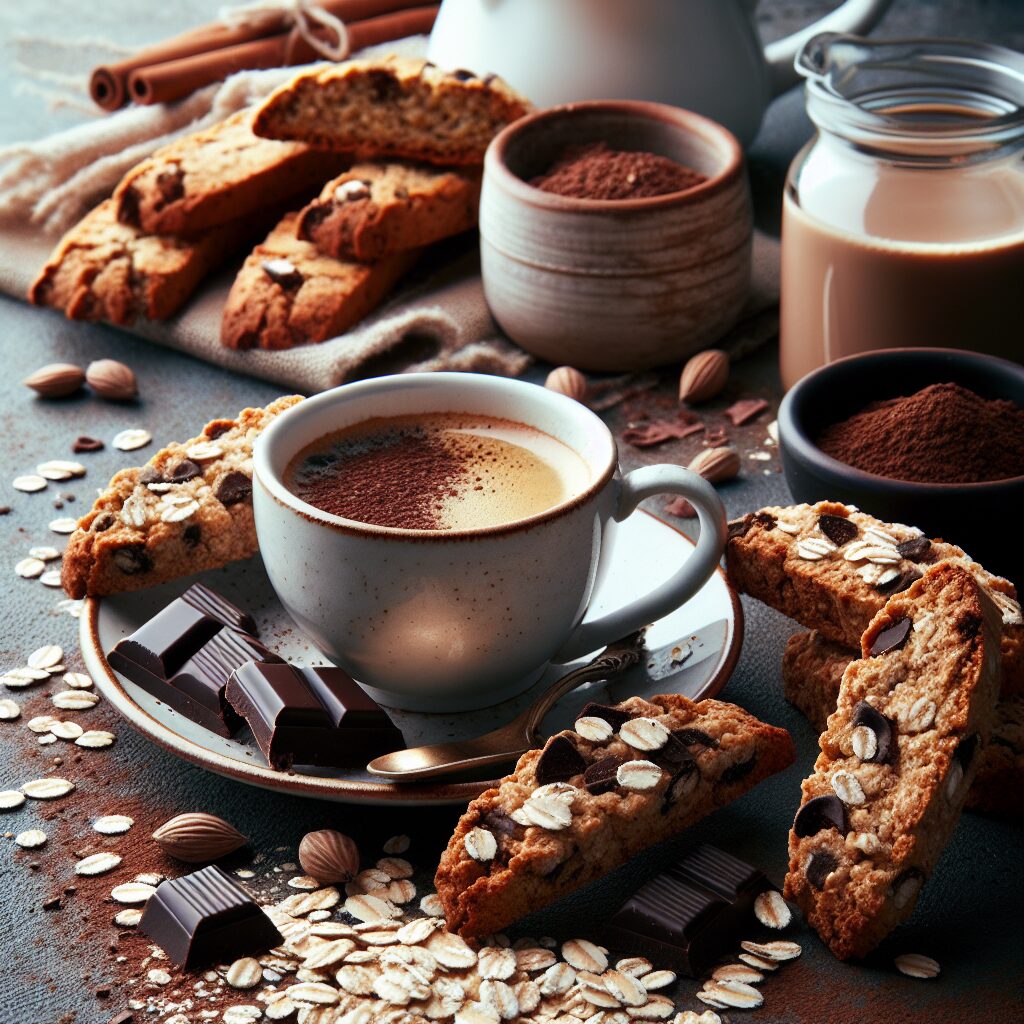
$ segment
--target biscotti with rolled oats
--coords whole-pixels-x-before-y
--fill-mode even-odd
[[[975,779],[968,792],[965,809],[992,816],[1018,819],[1024,816],[1024,694],[1000,698],[996,706],[990,742],[980,751]],[[860,655],[824,638],[815,631],[797,633],[789,639],[782,658],[782,675],[784,694],[788,702],[800,710],[819,733],[825,730],[828,718],[836,709],[843,673],[847,666]]]
[[[915,527],[881,521],[846,504],[827,502],[764,508],[730,523],[726,552],[727,573],[734,586],[831,640],[858,650],[862,633],[890,596],[908,587],[929,567],[948,560],[970,571],[1000,609],[1003,625],[1003,695],[1024,692],[1024,622],[1015,587],[1007,580],[985,570],[956,545],[926,537]]]
[[[230,255],[244,235],[235,224],[222,225],[188,240],[166,235],[153,235],[117,221],[115,201],[105,200],[67,231],[29,289],[28,298],[35,305],[55,307],[72,320],[104,321],[125,326],[142,317],[159,321],[174,315],[204,278]]]
[[[253,127],[257,135],[280,140],[297,140],[363,158],[392,157],[449,166],[481,165],[489,142],[501,129],[527,112],[529,104],[496,76],[480,77],[466,70],[447,71],[423,59],[392,57],[381,59],[355,60],[306,71],[271,94],[256,112]]]
[[[679,694],[644,699],[635,696],[613,707],[586,705],[573,727],[550,738],[542,749],[522,755],[513,774],[472,801],[460,820],[441,859],[435,882],[450,930],[472,938],[482,938],[619,867],[644,848],[676,834],[794,762],[795,749],[787,731],[764,723],[732,704],[713,700],[693,702]]]
[[[166,446],[143,467],[123,469],[116,474],[71,535],[63,560],[62,585],[71,598],[80,598],[140,589],[254,555],[258,550],[252,508],[252,460],[254,440],[276,416],[301,400],[300,395],[278,399],[264,408],[246,408],[234,419],[214,419],[192,440]]]
[[[481,175],[478,169],[445,169],[406,162],[361,161],[327,184],[319,197],[300,211],[296,235],[312,243],[324,255],[363,262],[374,262],[394,253],[422,247],[473,228],[477,222]]]
[[[345,166],[346,159],[299,143],[274,141],[256,136],[252,130],[252,109],[239,112],[212,126],[181,137],[160,148],[126,174],[115,190],[113,198],[118,221],[149,233],[192,237],[218,226],[278,207],[285,199],[318,189]]]
[[[813,774],[802,784],[802,800],[789,836],[789,868],[784,889],[838,959],[865,957],[911,912],[957,822],[984,746],[989,741],[998,691],[1001,614],[975,575],[949,560],[929,569],[907,590],[891,598],[862,634],[861,656],[845,669],[836,708],[823,732]]]

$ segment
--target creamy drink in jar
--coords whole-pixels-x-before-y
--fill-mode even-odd
[[[799,59],[808,80],[807,103],[819,134],[793,161],[784,196],[780,338],[782,379],[787,389],[809,371],[843,356],[879,348],[937,345],[987,352],[1020,360],[1024,352],[1018,309],[1024,277],[1024,58],[1010,50],[957,41],[871,43],[846,36],[812,39]]]

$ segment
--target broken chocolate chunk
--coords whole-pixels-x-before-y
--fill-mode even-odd
[[[501,836],[508,836],[520,840],[525,836],[526,828],[512,819],[509,815],[501,811],[494,809],[486,813],[483,818],[483,824],[491,831]]]
[[[905,645],[912,629],[912,621],[909,617],[903,616],[878,633],[869,651],[870,656],[879,656],[900,649]]]
[[[753,526],[757,525],[765,529],[773,529],[776,525],[777,520],[771,514],[762,512],[748,514],[740,519],[728,522],[728,540],[745,537]]]
[[[121,572],[127,575],[137,575],[149,571],[152,567],[152,560],[145,550],[144,545],[128,545],[115,550],[112,556],[113,562]]]
[[[714,749],[718,747],[718,740],[708,734],[702,730],[695,728],[686,728],[675,730],[671,733],[671,737],[686,746],[701,746]]]
[[[236,470],[231,470],[218,483],[215,492],[217,498],[224,506],[231,506],[239,503],[249,498],[252,492],[252,480],[245,474]]]
[[[719,782],[726,784],[730,784],[738,781],[744,778],[752,772],[756,764],[757,757],[756,753],[745,761],[739,762],[729,766],[725,769],[720,777]]]
[[[769,403],[763,399],[740,399],[724,411],[724,415],[737,427],[743,426],[757,418],[769,407]]]
[[[674,803],[691,793],[700,780],[700,770],[695,760],[689,759],[681,763],[675,770],[664,793],[660,813],[665,814]]]
[[[583,777],[584,786],[592,795],[598,795],[615,789],[617,785],[617,769],[623,763],[622,759],[612,756],[608,756],[588,766]]]
[[[836,515],[824,514],[818,517],[818,526],[821,532],[839,548],[853,540],[858,534],[858,528],[853,522],[846,518]]]
[[[261,267],[269,279],[285,289],[299,288],[303,281],[303,275],[290,261],[284,258],[274,258],[262,261]]]
[[[589,717],[597,717],[607,722],[616,732],[627,721],[632,717],[629,713],[615,707],[590,702],[585,705],[576,718]]]
[[[829,851],[820,850],[813,853],[807,863],[805,873],[809,883],[816,889],[822,890],[828,877],[838,866],[838,858]]]
[[[794,835],[798,838],[806,838],[828,829],[835,828],[844,836],[848,830],[845,804],[835,795],[829,794],[812,798],[800,807],[794,819],[793,828]]]
[[[911,561],[918,562],[924,561],[930,553],[931,549],[931,542],[927,537],[919,536],[905,541],[897,545],[897,551],[902,557]]]
[[[81,435],[72,443],[72,450],[75,453],[92,452],[100,451],[105,447],[103,441],[86,435]]]
[[[171,483],[183,483],[200,476],[202,471],[198,464],[191,460],[187,459],[183,459],[171,468],[165,478],[166,482]]]
[[[586,761],[573,742],[566,736],[558,735],[548,741],[537,763],[536,770],[536,778],[539,786],[565,781],[584,772],[587,768]]]
[[[894,723],[871,705],[864,701],[860,701],[855,705],[852,722],[854,727],[865,726],[874,734],[876,742],[876,750],[872,757],[865,759],[869,762],[878,763],[889,763],[894,757],[896,752],[895,735],[896,731]]]

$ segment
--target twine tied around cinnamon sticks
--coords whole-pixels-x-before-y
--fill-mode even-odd
[[[258,0],[250,4],[222,12],[222,19],[142,50],[125,60],[95,68],[90,79],[90,94],[97,104],[110,112],[132,102],[145,105],[178,100],[211,83],[220,81],[239,71],[292,66],[324,59],[340,60],[352,52],[381,43],[431,31],[440,5],[420,0]]]
[[[219,12],[220,20],[230,29],[278,30],[283,17],[315,51],[328,60],[341,61],[351,52],[348,33],[344,22],[329,11],[309,0],[255,0],[255,2],[233,7],[223,7]],[[315,30],[327,30],[327,36],[321,31],[319,36]],[[329,41],[333,34],[334,42]]]

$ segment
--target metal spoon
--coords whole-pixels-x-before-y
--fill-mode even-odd
[[[590,662],[561,677],[529,707],[512,721],[484,735],[468,739],[418,747],[394,752],[379,757],[367,764],[367,771],[391,782],[408,782],[437,777],[516,760],[522,753],[539,745],[538,731],[546,714],[559,699],[582,684],[610,678],[641,662],[647,653],[642,641],[642,633],[635,633],[612,644]]]

